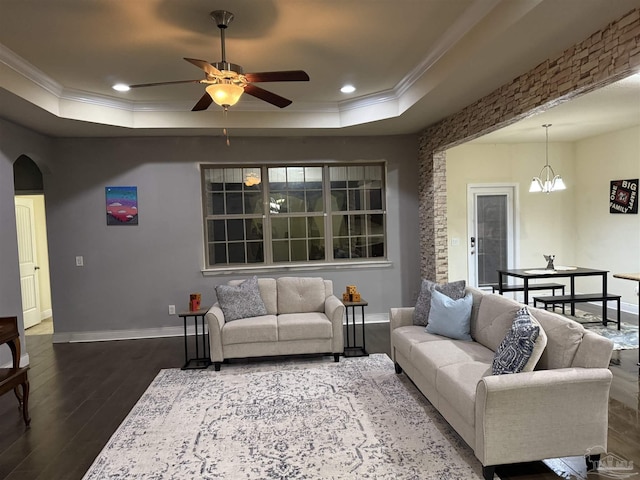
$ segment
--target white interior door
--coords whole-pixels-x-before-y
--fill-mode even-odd
[[[38,273],[35,232],[34,209],[33,200],[16,197],[15,204],[19,260],[23,315],[25,329],[33,326],[41,322],[40,300],[39,296]]]
[[[470,284],[476,287],[489,287],[498,283],[497,269],[514,268],[517,255],[517,221],[516,210],[517,200],[516,196],[517,192],[515,185],[469,185],[468,190],[468,225],[469,237],[468,276]]]

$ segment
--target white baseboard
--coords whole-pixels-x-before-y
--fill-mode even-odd
[[[19,364],[20,367],[25,367],[29,365],[29,361],[30,361],[28,353],[22,353],[21,356]],[[13,366],[12,361],[9,362],[1,365],[0,364],[0,368],[12,368]]]
[[[374,323],[389,323],[389,313],[365,313],[365,324]],[[356,323],[360,324],[362,321],[362,316],[360,312],[356,312],[355,319]],[[351,322],[351,314],[350,316],[350,324]],[[343,324],[347,324],[344,321]]]
[[[53,315],[52,309],[49,309],[41,311],[40,316],[41,321],[46,319],[52,317]]]
[[[639,309],[638,305],[631,304],[626,302],[621,302],[621,309],[620,307],[621,312],[639,315]],[[589,302],[589,304],[600,307],[602,307],[602,302]],[[615,308],[615,303],[610,300],[608,308],[610,309]]]
[[[74,343],[91,342],[123,340],[183,336],[184,331],[182,326],[172,326],[170,327],[164,327],[145,329],[117,330],[86,332],[74,332],[60,333],[54,332],[53,337],[53,343]],[[370,314],[365,313],[365,323],[389,323],[388,313]],[[195,335],[195,330],[193,325],[187,325],[187,336]],[[356,315],[355,319],[358,324],[361,323],[361,315]]]
[[[75,343],[138,339],[167,337],[184,336],[184,331],[182,326],[173,326],[169,327],[164,327],[145,329],[117,330],[86,332],[72,332],[60,333],[54,332],[53,337],[53,343]],[[187,335],[195,335],[194,328],[192,325],[187,327]]]

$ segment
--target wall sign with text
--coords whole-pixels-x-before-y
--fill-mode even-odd
[[[617,213],[638,214],[638,191],[639,179],[630,179],[628,180],[614,180],[610,182],[610,213]]]

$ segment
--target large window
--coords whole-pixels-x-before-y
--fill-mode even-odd
[[[350,165],[260,166],[202,166],[206,256],[207,268],[238,266],[290,264],[313,262],[353,261],[386,258],[384,163]]]

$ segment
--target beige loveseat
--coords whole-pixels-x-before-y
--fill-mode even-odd
[[[586,455],[588,468],[607,450],[608,400],[612,376],[608,368],[613,346],[611,341],[586,330],[579,324],[552,312],[531,308],[530,313],[538,321],[547,337],[547,343],[534,371],[497,375],[491,375],[494,353],[509,330],[515,314],[523,305],[503,296],[486,293],[467,287],[473,296],[470,331],[473,341],[454,340],[425,332],[425,327],[413,325],[413,308],[394,308],[390,309],[391,351],[398,375],[404,371],[472,449],[482,464],[484,479],[492,479],[497,465],[524,462],[565,456]]]
[[[266,309],[265,315],[226,321],[223,310],[218,302],[211,307],[205,317],[208,325],[210,348],[210,355],[216,371],[220,369],[221,362],[227,359],[297,354],[333,354],[336,363],[344,350],[343,337],[344,304],[333,294],[332,281],[316,277],[282,277],[277,279],[271,278],[258,278],[259,293]],[[238,285],[243,281],[231,281],[228,285]]]

